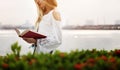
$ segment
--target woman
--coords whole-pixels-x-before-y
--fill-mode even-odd
[[[37,47],[36,48],[36,52],[38,53],[42,52],[43,53],[50,53],[60,45],[62,40],[61,28],[60,24],[61,26],[61,18],[60,14],[57,10],[57,4],[56,0],[35,0],[36,5],[38,10],[38,17],[35,25],[36,29],[36,31],[40,33],[41,34],[43,34],[47,36],[47,38],[43,39],[38,39],[36,40],[32,38],[23,38],[26,42],[31,43],[36,43]]]

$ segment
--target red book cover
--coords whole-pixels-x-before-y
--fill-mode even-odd
[[[32,31],[29,31],[27,32],[24,34],[19,36],[21,37],[30,38],[38,39],[42,38],[46,38],[47,37],[43,35]]]
[[[20,32],[17,28],[16,31],[19,36],[19,37],[26,38],[32,38],[37,39],[46,38],[46,36],[38,33],[30,30],[26,30],[21,33]]]

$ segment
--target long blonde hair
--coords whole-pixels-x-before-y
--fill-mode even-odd
[[[38,28],[39,24],[39,23],[42,19],[43,15],[43,12],[41,8],[40,9],[38,2],[37,4],[37,0],[35,0],[35,1],[37,8],[38,15],[37,19],[35,23],[35,27]],[[57,4],[56,0],[40,0],[44,2],[42,3],[44,3],[50,7],[54,9],[56,6],[57,8]]]

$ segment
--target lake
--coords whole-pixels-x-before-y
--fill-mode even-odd
[[[79,49],[79,50],[86,49],[84,50],[89,49],[93,49],[95,48],[99,50],[103,49],[107,50],[120,49],[120,31],[118,30],[62,30],[63,37],[63,41],[61,46],[56,49],[64,52],[71,52],[69,51]],[[22,45],[21,54],[27,54],[29,52],[33,52],[33,48],[28,47],[31,45],[27,43],[17,36],[16,32],[13,30],[0,30],[0,47],[1,47],[0,51],[0,55],[6,55],[6,53],[11,53],[11,44],[15,43],[17,40],[20,46],[21,44],[21,47]]]

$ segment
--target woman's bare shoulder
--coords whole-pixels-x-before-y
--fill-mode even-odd
[[[54,19],[58,21],[61,21],[61,16],[59,11],[55,9],[55,11],[54,9],[52,13],[54,18]]]

